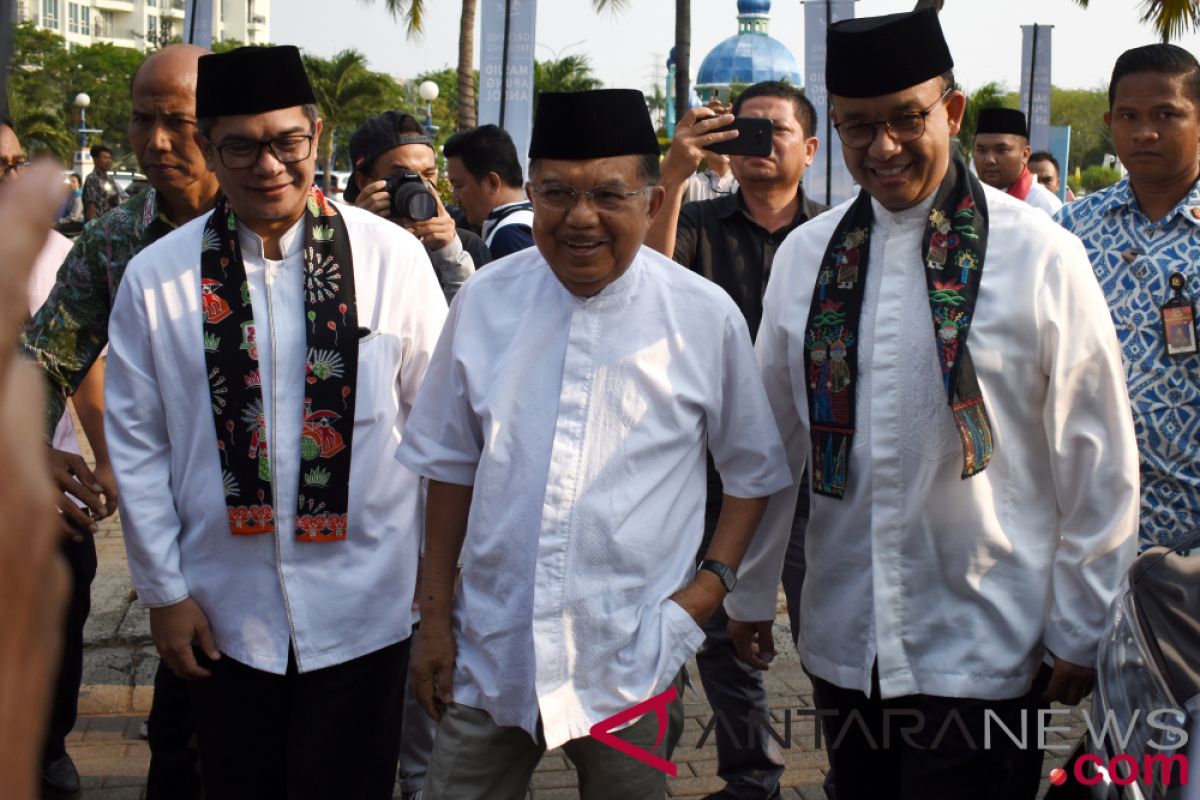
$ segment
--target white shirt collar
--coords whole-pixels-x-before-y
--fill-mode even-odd
[[[280,245],[284,260],[299,253],[304,245],[303,226],[304,218],[302,213],[295,223],[281,237]],[[238,227],[239,241],[244,258],[251,257],[257,260],[266,260],[262,238],[240,222]]]
[[[876,221],[880,224],[892,227],[903,227],[919,220],[924,221],[928,216],[932,208],[936,191],[914,206],[895,212],[888,210],[872,197],[872,204]]]

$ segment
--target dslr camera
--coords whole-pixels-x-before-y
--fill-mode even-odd
[[[438,216],[437,202],[426,182],[417,172],[405,171],[386,178],[386,190],[390,198],[393,216],[411,219],[415,221],[424,221]]]

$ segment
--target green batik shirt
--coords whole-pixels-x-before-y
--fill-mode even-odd
[[[55,286],[22,335],[22,345],[41,366],[48,385],[46,430],[51,435],[64,411],[66,398],[73,394],[108,342],[108,321],[126,266],[137,253],[175,229],[158,207],[155,189],[138,194],[88,223],[74,243],[57,275]]]

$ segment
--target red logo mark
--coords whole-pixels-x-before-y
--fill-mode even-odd
[[[1050,771],[1048,777],[1050,783],[1056,786],[1061,786],[1067,781],[1067,773],[1061,768],[1055,768]]]
[[[673,687],[665,691],[595,724],[590,730],[590,735],[597,740],[611,747],[673,777],[677,776],[677,767],[673,763],[618,737],[611,732],[614,728],[641,717],[651,710],[655,711],[658,723],[658,732],[654,747],[659,747],[666,733],[668,722],[667,705],[678,697],[677,689]]]

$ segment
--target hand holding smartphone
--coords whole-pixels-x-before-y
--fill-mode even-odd
[[[733,156],[769,156],[772,151],[773,124],[770,119],[754,117],[737,117],[731,125],[716,129],[710,132],[715,133],[733,130],[738,130],[738,136],[732,139],[716,143],[704,149],[719,154]]]

